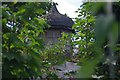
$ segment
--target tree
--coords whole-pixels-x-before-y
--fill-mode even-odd
[[[2,42],[3,64],[3,71],[2,69],[3,75],[3,79],[7,78],[11,79],[12,78],[21,78],[19,79],[28,78],[36,78],[38,77],[42,79],[42,75],[46,75],[46,78],[57,78],[59,77],[55,74],[55,70],[51,68],[56,65],[59,65],[63,63],[67,60],[71,60],[67,57],[65,57],[65,50],[66,52],[65,45],[70,43],[67,41],[70,39],[68,35],[64,33],[63,32],[63,36],[59,39],[59,42],[52,46],[46,46],[43,38],[39,36],[43,35],[46,30],[46,29],[50,28],[47,26],[50,26],[46,23],[46,19],[43,18],[43,17],[50,8],[51,7],[51,3],[42,2],[38,3],[28,3],[30,2],[22,3],[18,3],[20,2],[14,3],[15,2],[11,3],[3,3],[2,8],[2,14],[3,14],[2,18],[3,34],[2,38],[3,38]]]
[[[111,64],[114,68],[111,69],[115,71],[114,74],[114,78],[119,78],[119,68],[118,70],[119,62],[118,56],[119,54],[119,50],[118,46],[120,44],[115,42],[119,42],[118,37],[118,25],[119,19],[117,11],[119,12],[119,3],[113,3],[113,7],[117,7],[112,9],[114,15],[112,17],[108,12],[107,14],[107,10],[109,12],[106,8],[106,6],[104,6],[108,3],[91,3],[87,2],[89,3],[84,3],[81,8],[81,9],[78,10],[79,15],[77,16],[80,17],[80,21],[79,22],[77,18],[76,21],[78,21],[75,25],[76,30],[83,33],[87,32],[86,30],[85,32],[84,28],[89,27],[85,25],[90,23],[86,21],[88,16],[94,16],[88,19],[91,21],[96,24],[91,25],[92,27],[94,26],[93,30],[95,34],[93,37],[94,40],[92,50],[93,52],[91,53],[96,55],[93,55],[89,55],[91,50],[92,49],[88,49],[89,52],[88,52],[87,56],[88,60],[84,61],[81,62],[83,63],[87,63],[81,65],[82,67],[79,74],[77,75],[81,75],[79,76],[84,78],[88,77],[92,77],[93,74],[97,76],[97,78],[100,77],[104,78],[102,79],[111,78],[111,74],[113,75],[110,70],[110,66]],[[115,64],[116,62],[115,66],[111,61],[109,57],[109,56],[111,52],[112,50],[112,55],[114,52],[114,56],[111,56],[115,58],[114,60],[116,61]],[[78,39],[80,40],[76,42],[82,42],[80,43],[76,43],[82,46],[85,41],[86,40]],[[80,51],[83,52],[87,51],[85,47],[84,49]],[[86,13],[86,12],[90,14],[82,15],[80,14],[82,13]],[[80,34],[76,34],[76,38],[81,36]],[[111,35],[112,39],[108,38],[109,33]],[[90,34],[89,37],[92,36],[89,32],[92,32],[90,31],[89,30],[88,34]],[[79,55],[84,56],[84,55],[80,53]],[[107,49],[110,49],[106,51],[106,47],[107,45]],[[94,58],[92,59],[90,59],[91,56]],[[112,41],[111,43],[108,41]],[[82,23],[85,22],[85,24]],[[85,57],[82,58],[85,59]],[[81,29],[82,31],[79,30]],[[110,60],[109,62],[108,59]],[[115,19],[114,17],[115,15]],[[82,30],[81,28],[82,26]],[[81,58],[80,59],[81,61]]]
[[[90,13],[86,11],[85,11],[84,7],[83,9],[78,9],[78,11],[77,11],[79,14],[77,18],[76,19],[74,27],[73,25],[73,30],[74,28],[76,32],[74,36],[73,36],[75,39],[75,41],[73,42],[76,47],[76,44],[79,48],[79,54],[78,54],[81,62],[82,61],[84,60],[82,59],[89,59],[91,55],[95,55],[92,53],[94,52],[92,48],[93,48],[93,45],[95,41],[94,34],[94,26],[93,25],[95,24],[95,20],[94,16],[90,15]]]
[[[32,3],[28,2],[24,3],[23,2],[19,3],[20,2],[14,3],[16,2],[11,2],[9,3],[3,3],[2,8],[2,18],[3,34],[2,39],[3,37],[2,43],[2,47],[3,59],[3,68],[2,73],[5,75],[2,75],[3,79],[6,78],[22,78],[37,77],[41,75],[42,75],[42,68],[45,68],[41,65],[44,64],[44,63],[40,57],[40,49],[41,51],[44,47],[43,41],[40,37],[40,33],[41,35],[44,31],[42,30],[44,29],[48,26],[46,22],[40,17],[44,14],[49,10],[51,3]]]

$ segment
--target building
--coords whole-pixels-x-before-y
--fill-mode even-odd
[[[74,29],[73,31],[72,27],[74,23],[72,19],[67,16],[60,13],[59,12],[56,7],[56,5],[57,4],[53,3],[53,6],[52,6],[50,11],[47,13],[45,17],[46,17],[47,21],[47,22],[50,26],[46,31],[44,35],[44,37],[46,44],[51,45],[53,45],[58,42],[58,38],[62,37],[62,34],[63,32],[69,34],[74,32]],[[67,78],[69,77],[64,74],[71,72],[76,72],[78,69],[80,67],[75,64],[77,63],[69,62],[65,62],[64,64],[60,65],[53,66],[51,69],[53,70],[57,70],[56,75],[57,75],[61,78]],[[65,43],[66,49],[66,51],[67,57],[71,57],[70,50],[73,50],[71,45],[66,45]],[[71,40],[70,38],[69,40]]]
[[[59,13],[59,12],[56,7],[56,5],[57,4],[53,3],[53,6],[52,6],[50,11],[47,13],[45,17],[46,17],[47,21],[50,26],[49,30],[48,28],[47,31],[46,31],[44,36],[45,38],[46,44],[49,44],[47,43],[52,44],[53,44],[57,42],[58,41],[58,37],[59,38],[63,35],[61,34],[62,32],[70,34],[71,33],[75,31],[73,30],[72,29],[72,25],[74,24],[73,20],[65,15]]]

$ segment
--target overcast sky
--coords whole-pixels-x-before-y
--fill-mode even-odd
[[[66,14],[65,13],[70,17],[73,18],[77,17],[77,14],[75,12],[80,6],[82,4],[82,0],[53,0],[53,2],[57,2],[58,3],[57,7],[58,11],[62,14]]]

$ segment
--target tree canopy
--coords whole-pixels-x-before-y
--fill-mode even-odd
[[[50,10],[52,3],[50,2],[37,2],[39,3],[31,2],[3,2],[2,5],[2,54],[3,52],[2,59],[2,77],[3,79],[8,78],[8,79],[13,78],[18,78],[22,79],[27,78],[27,79],[32,78],[36,78],[45,75],[51,80],[55,79],[59,79],[55,72],[52,68],[52,66],[63,64],[66,61],[70,61],[75,62],[81,67],[77,72],[79,73],[73,74],[77,76],[75,77],[82,78],[99,78],[103,79],[114,78],[119,79],[120,77],[120,40],[119,42],[120,35],[118,35],[119,31],[118,31],[120,23],[120,15],[119,17],[120,9],[120,2],[110,4],[106,2],[107,3],[97,3],[89,2],[85,3],[75,12],[79,14],[75,19],[75,23],[72,28],[75,30],[75,33],[69,35],[65,33],[62,33],[62,37],[60,38],[58,43],[51,47],[51,46],[46,47],[45,42],[42,37],[39,37],[45,32],[46,28],[49,28],[49,24],[47,24],[46,19],[42,17]],[[73,46],[73,48],[77,46],[78,52],[78,53],[71,58],[64,56],[66,52],[65,53],[66,48],[65,45],[66,45],[69,44]],[[110,12],[110,10],[106,7],[112,7]],[[71,37],[74,41],[69,41],[70,39]]]

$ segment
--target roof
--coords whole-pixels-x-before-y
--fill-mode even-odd
[[[59,28],[72,29],[72,25],[74,24],[73,20],[65,15],[59,13],[59,12],[56,7],[56,5],[57,4],[53,3],[53,6],[52,6],[50,11],[49,12],[46,16],[48,24],[51,25],[52,28]]]

